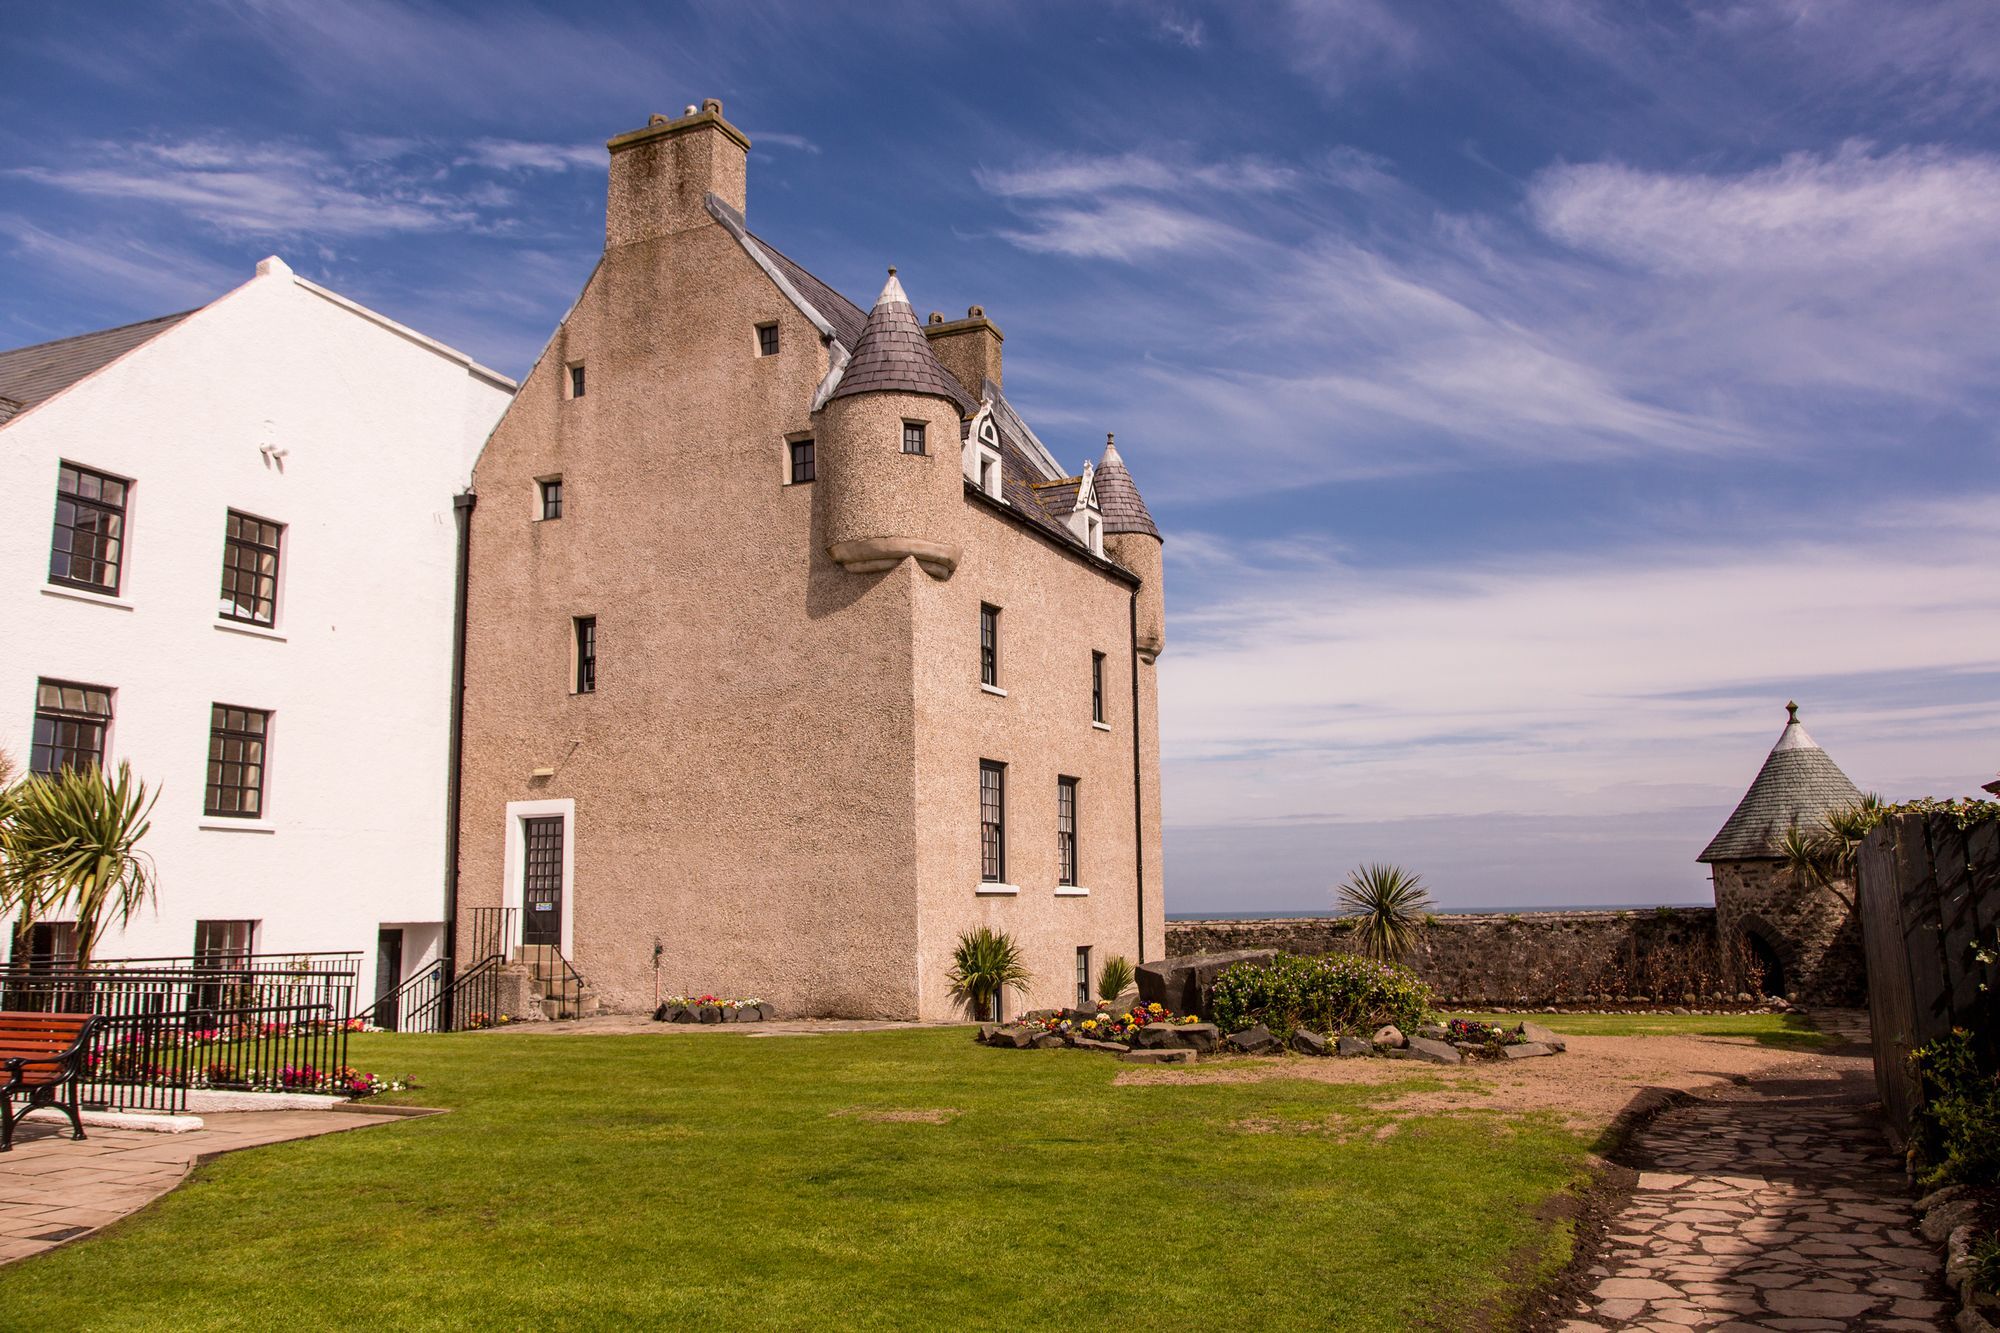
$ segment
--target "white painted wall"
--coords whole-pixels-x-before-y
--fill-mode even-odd
[[[161,793],[146,846],[160,870],[159,902],[101,945],[99,957],[189,954],[197,919],[258,919],[260,951],[360,950],[361,991],[373,991],[377,928],[405,924],[404,975],[437,955],[442,917],[456,536],[451,498],[465,487],[477,452],[508,403],[512,383],[457,354],[297,278],[280,263],[265,260],[254,279],[0,430],[0,747],[26,767],[38,676],[103,685],[116,690],[107,763],[123,760]],[[46,580],[59,459],[133,478],[122,587],[116,602],[55,594]],[[264,818],[252,822],[202,816],[211,703],[272,709]],[[217,616],[227,508],[285,523],[275,630],[246,632]],[[280,466],[259,452],[266,443],[288,451]]]

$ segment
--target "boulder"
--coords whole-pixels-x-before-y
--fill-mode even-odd
[[[1142,1049],[1176,1049],[1184,1047],[1178,1031],[1172,1024],[1156,1023],[1137,1028],[1132,1035],[1132,1046]]]
[[[1084,1010],[1086,1009],[1065,1008],[1058,1013],[1060,1018],[1076,1024],[1089,1019],[1100,1017],[1100,1011],[1094,1009]]]
[[[1071,1043],[1081,1049],[1123,1054],[1132,1049],[1121,1043],[1106,1041],[1085,1037],[1071,1037]]]
[[[1221,1039],[1220,1030],[1212,1023],[1172,1024],[1179,1045],[1202,1052],[1214,1052]]]
[[[1353,1036],[1340,1036],[1335,1045],[1336,1054],[1342,1057],[1366,1056],[1374,1053],[1376,1048],[1374,1043],[1364,1038]]]
[[[1238,950],[1217,953],[1171,957],[1142,964],[1136,969],[1140,999],[1147,1004],[1159,1003],[1177,1014],[1207,1013],[1210,990],[1222,972],[1239,963],[1269,963],[1277,957],[1274,950]]]
[[[1140,991],[1135,987],[1121,993],[1110,1002],[1099,1001],[1100,1009],[1107,1009],[1112,1012],[1125,1013],[1140,1006],[1142,1002]]]
[[[1566,1047],[1564,1040],[1552,1030],[1538,1023],[1531,1021],[1525,1021],[1517,1025],[1516,1031],[1526,1042],[1543,1045],[1554,1052],[1564,1051]]]
[[[1463,1055],[1449,1043],[1421,1036],[1409,1038],[1408,1050],[1410,1057],[1432,1063],[1454,1065],[1463,1063]]]
[[[1407,1039],[1397,1027],[1392,1024],[1379,1028],[1373,1035],[1373,1044],[1378,1047],[1393,1049],[1401,1049],[1407,1045]]]
[[[1527,1042],[1501,1047],[1501,1053],[1504,1058],[1511,1060],[1553,1055],[1555,1051],[1549,1046],[1534,1042]]]
[[[1236,1051],[1247,1054],[1254,1054],[1272,1050],[1279,1046],[1276,1038],[1265,1025],[1260,1024],[1228,1035],[1223,1043]]]
[[[702,1005],[697,1008],[696,1013],[697,1021],[703,1024],[712,1024],[722,1022],[721,1010],[717,1007],[712,1005]]]
[[[719,1006],[720,1020],[725,1023],[734,1023],[740,1021],[741,1010],[735,1006]]]
[[[1029,1047],[1035,1037],[1041,1033],[1039,1029],[1018,1025],[1009,1024],[996,1027],[987,1038],[987,1044],[1001,1048],[1022,1049]]]
[[[696,1009],[687,1005],[672,1006],[667,1021],[675,1023],[685,1024],[694,1023],[699,1021]]]
[[[775,1017],[775,1010],[773,1006],[763,1001],[755,1005],[747,1007],[742,1013],[742,1021],[768,1021]]]
[[[1033,1038],[1033,1045],[1039,1049],[1053,1049],[1062,1047],[1066,1044],[1065,1039],[1061,1034],[1054,1032],[1043,1032],[1042,1034]]]
[[[1148,1049],[1127,1051],[1119,1057],[1122,1062],[1140,1064],[1188,1064],[1195,1062],[1196,1056],[1195,1051],[1184,1049]]]
[[[981,1023],[976,1027],[973,1037],[975,1043],[986,1044],[999,1030],[999,1025],[991,1023]]]
[[[688,1021],[679,1016],[685,1012],[685,1006],[666,1003],[662,1003],[656,1010],[653,1016],[655,1021],[669,1022]]]
[[[1449,1041],[1449,1030],[1444,1025],[1427,1023],[1418,1026],[1416,1030],[1416,1036],[1436,1041]]]
[[[1327,1036],[1310,1030],[1301,1028],[1294,1031],[1291,1042],[1292,1048],[1301,1054],[1311,1056],[1326,1056],[1332,1053],[1332,1044]]]

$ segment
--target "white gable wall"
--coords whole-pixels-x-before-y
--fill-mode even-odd
[[[125,760],[161,794],[145,844],[160,870],[159,902],[100,945],[99,957],[188,954],[198,919],[258,919],[260,951],[362,950],[361,991],[373,991],[378,926],[420,922],[405,937],[405,975],[437,952],[443,911],[445,813],[456,536],[451,503],[510,394],[505,380],[352,309],[268,264],[257,278],[0,430],[0,728],[0,748],[26,767],[38,676],[107,686],[116,691],[107,763]],[[46,576],[59,460],[132,478],[121,592],[115,601],[56,595]],[[251,821],[203,817],[210,705],[217,702],[272,710],[263,818]],[[247,631],[217,617],[227,509],[285,524],[275,630]],[[259,452],[266,443],[286,451],[280,465]]]

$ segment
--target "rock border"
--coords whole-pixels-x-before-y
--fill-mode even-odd
[[[716,1004],[685,1004],[663,1003],[653,1013],[654,1021],[684,1024],[746,1023],[767,1021],[776,1018],[776,1007],[761,1001],[752,1005]]]
[[[1954,1324],[1959,1333],[2000,1333],[2000,1292],[1982,1291],[1973,1284],[1971,1251],[1978,1240],[1997,1231],[1993,1223],[1998,1208],[1991,1192],[1962,1185],[1949,1185],[1924,1195],[1917,1203],[1919,1233],[1929,1242],[1942,1248],[1944,1256],[1944,1281],[1958,1296],[1960,1307]]]

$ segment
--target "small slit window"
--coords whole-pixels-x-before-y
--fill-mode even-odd
[[[791,484],[810,483],[816,478],[815,440],[809,439],[789,441],[788,447],[789,464],[788,479]]]
[[[764,323],[756,326],[757,347],[759,357],[769,357],[777,355],[779,350],[779,331],[777,323]]]
[[[597,659],[597,626],[595,616],[574,618],[574,693],[594,693]]]
[[[903,423],[902,452],[909,455],[923,455],[927,453],[926,442],[926,427],[924,423],[907,421]]]
[[[538,480],[539,502],[539,516],[542,521],[558,520],[563,517],[563,503],[564,499],[562,478],[558,476]]]
[[[586,394],[586,366],[579,361],[568,366],[567,385],[568,398],[579,399]]]
[[[989,604],[981,604],[979,618],[980,673],[981,684],[998,688],[998,623],[1001,609]]]

